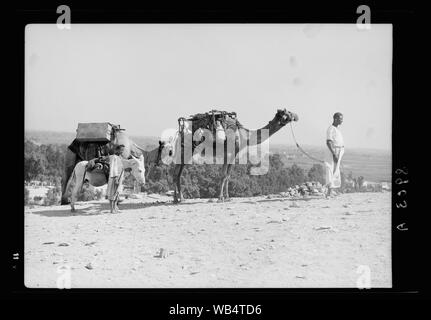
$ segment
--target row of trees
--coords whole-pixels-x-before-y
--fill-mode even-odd
[[[37,145],[31,141],[27,140],[26,139],[24,147],[24,178],[25,182],[29,182],[33,180],[45,181],[56,185],[60,185],[63,164],[67,146],[65,145]]]
[[[280,154],[269,155],[269,165],[268,172],[264,175],[250,175],[251,165],[235,165],[232,170],[229,188],[230,195],[236,197],[243,197],[272,194],[285,191],[290,187],[301,184],[307,181],[315,181],[324,182],[324,169],[322,165],[316,164],[307,172],[295,164],[290,167],[286,167]],[[62,168],[67,145],[37,145],[30,141],[25,141],[24,177],[26,182],[33,180],[48,181],[60,185]],[[213,198],[218,196],[219,181],[221,166],[217,165],[191,165],[185,167],[181,178],[183,193],[186,198]],[[154,167],[149,176],[143,190],[150,193],[164,193],[174,188],[172,176],[174,165]],[[128,179],[125,184],[132,184],[134,180]]]
[[[307,181],[317,181],[324,184],[324,169],[322,165],[316,164],[307,172],[303,169],[295,164],[290,167],[285,166],[279,154],[269,155],[269,168],[267,173],[263,175],[250,175],[251,165],[235,165],[232,170],[229,186],[229,195],[235,197],[245,197],[277,193],[286,191],[290,187],[301,184]],[[192,165],[185,166],[181,178],[181,182],[184,198],[213,198],[218,196],[221,166],[209,165]],[[155,193],[163,193],[173,189],[173,184],[172,173],[175,165],[167,166],[156,167],[150,172],[148,182],[144,187],[144,191]]]

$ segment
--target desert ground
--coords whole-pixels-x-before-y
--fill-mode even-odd
[[[69,206],[25,207],[25,285],[30,288],[56,288],[67,270],[70,288],[95,288],[238,287],[273,287],[296,288],[304,287],[356,288],[359,275],[358,266],[369,266],[371,287],[391,287],[391,192],[342,194],[332,199],[316,198],[289,199],[278,195],[247,198],[234,198],[230,202],[220,203],[206,199],[187,200],[182,204],[174,205],[168,196],[140,195],[133,199],[126,199],[119,206],[122,211],[117,214],[111,214],[106,200],[77,203],[78,212],[71,214]]]

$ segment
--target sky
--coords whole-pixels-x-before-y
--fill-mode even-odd
[[[59,30],[55,24],[29,24],[25,32],[25,129],[75,132],[78,122],[109,122],[121,125],[130,135],[159,136],[167,128],[177,128],[177,118],[216,109],[237,112],[239,121],[250,130],[265,126],[280,107],[299,114],[299,121],[293,125],[297,141],[302,145],[325,145],[327,129],[332,122],[334,112],[343,112],[344,122],[340,128],[347,148],[360,148],[391,149],[392,103],[392,25],[384,24],[372,25],[370,30],[360,30],[353,24],[93,24],[72,24],[70,29]],[[289,127],[285,127],[271,137],[270,144],[294,144]]]

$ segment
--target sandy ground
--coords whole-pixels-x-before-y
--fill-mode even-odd
[[[168,202],[168,197],[146,197],[142,199],[129,199],[120,204],[121,214],[110,214],[106,201],[79,203],[77,214],[71,215],[69,206],[25,208],[25,286],[32,288],[54,288],[69,281],[72,288],[95,287],[277,287],[356,287],[359,274],[358,266],[369,266],[371,287],[391,287],[391,193],[386,192],[345,194],[333,199],[310,199],[292,200],[275,196],[271,197],[238,198],[226,203],[210,202],[206,199],[188,200],[178,206]],[[160,248],[165,249],[162,258],[158,255]]]

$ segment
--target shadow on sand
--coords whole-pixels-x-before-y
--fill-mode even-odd
[[[85,216],[92,216],[110,214],[110,208],[109,203],[95,203],[85,208],[78,208],[77,208],[75,212],[71,212],[70,205],[64,205],[61,209],[57,210],[53,210],[35,211],[30,213],[48,217],[62,217]],[[163,206],[180,206],[197,204],[197,202],[186,202],[174,204],[172,201],[155,201],[157,202],[133,203],[121,203],[118,205],[121,212],[117,214],[122,214],[129,210],[143,209],[156,207]],[[79,207],[79,203],[76,205]]]
[[[85,216],[90,216],[111,214],[110,211],[109,203],[92,203],[87,207],[78,209],[74,212],[71,212],[70,204],[63,206],[62,209],[56,210],[35,211],[31,213],[47,217],[62,217]],[[173,206],[177,207],[184,206],[188,206],[198,204],[217,204],[217,201],[208,201],[208,199],[200,199],[203,201],[183,202],[175,204],[171,201],[141,202],[143,203],[120,203],[119,208],[122,212],[117,214],[123,214],[129,210],[133,210],[151,208],[163,206]],[[252,201],[249,200],[236,202],[239,203],[247,203],[254,204],[264,202],[287,201],[308,201],[313,199],[311,198],[298,198],[294,199],[290,198],[276,198],[272,199],[260,199]],[[231,202],[226,200],[225,204],[229,204]]]

